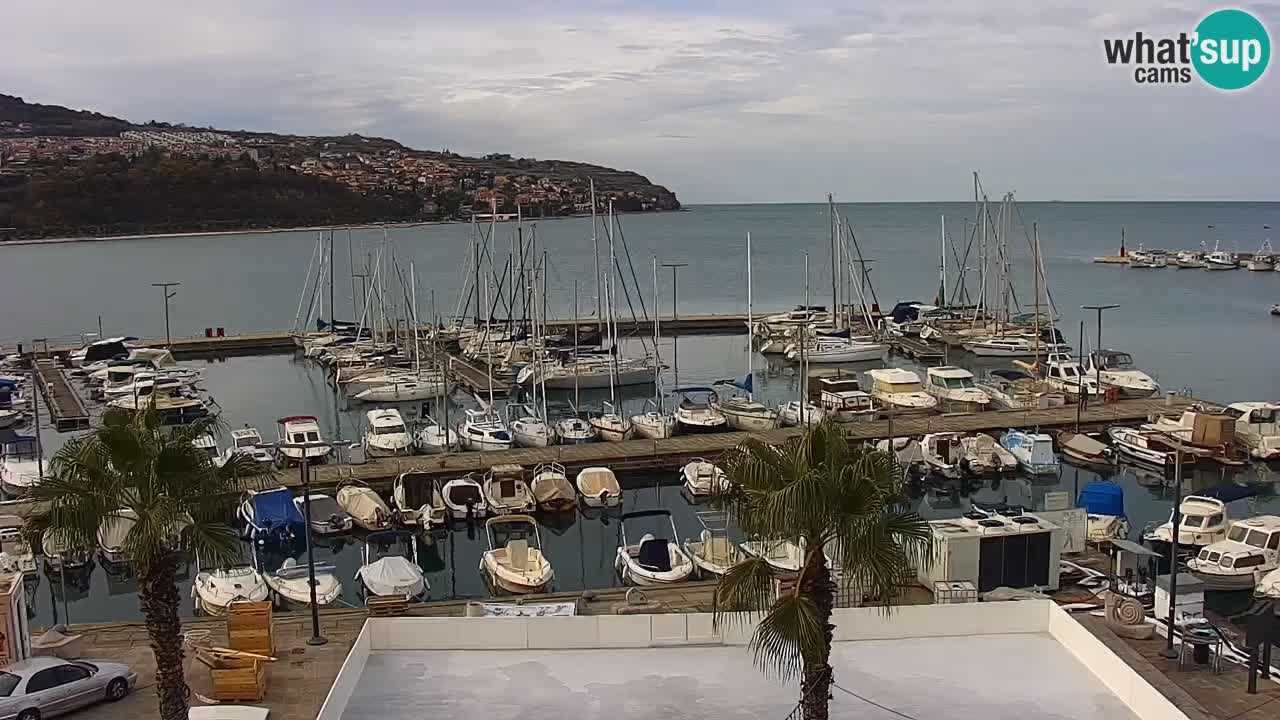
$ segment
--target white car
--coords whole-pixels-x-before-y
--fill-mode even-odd
[[[107,662],[70,661],[52,657],[33,657],[0,669],[0,718],[7,720],[36,720],[61,714],[105,700],[113,702],[123,699],[133,688],[138,677],[127,665]]]

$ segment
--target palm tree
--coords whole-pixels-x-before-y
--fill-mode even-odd
[[[138,411],[109,409],[94,432],[69,440],[51,459],[48,476],[30,492],[41,510],[27,521],[30,532],[51,533],[66,548],[94,548],[99,527],[121,521],[121,511],[130,509],[135,520],[122,545],[139,577],[139,598],[156,663],[156,685],[163,720],[186,720],[188,711],[179,610],[180,596],[175,583],[180,547],[214,563],[234,559],[239,553],[238,533],[227,523],[240,478],[260,473],[252,459],[238,454],[219,468],[206,453],[194,446],[193,439],[219,430],[218,421],[210,417],[179,428],[165,428],[154,406]]]
[[[731,484],[712,501],[729,512],[747,537],[794,542],[803,550],[803,564],[797,577],[775,594],[775,575],[763,559],[750,557],[725,573],[715,590],[714,609],[716,623],[759,618],[750,644],[757,666],[785,681],[801,676],[801,708],[805,720],[826,720],[833,675],[829,662],[833,627],[830,622],[836,589],[827,555],[834,558],[842,577],[887,608],[905,571],[929,560],[930,532],[927,523],[905,505],[901,469],[889,454],[875,450],[850,448],[840,428],[827,422],[778,446],[750,439],[721,458]]]

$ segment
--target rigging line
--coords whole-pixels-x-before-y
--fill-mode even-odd
[[[830,686],[867,703],[906,720],[919,720],[912,716],[893,709],[875,702],[857,693],[844,688],[832,681]]]

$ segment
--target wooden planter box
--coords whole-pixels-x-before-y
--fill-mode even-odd
[[[253,659],[224,659],[219,664],[225,667],[210,668],[214,699],[221,701],[260,702],[265,695],[266,683],[265,661]]]
[[[274,655],[274,645],[272,633],[272,604],[268,602],[258,602],[239,601],[231,603],[226,618],[228,642],[228,647],[240,651],[264,655]]]

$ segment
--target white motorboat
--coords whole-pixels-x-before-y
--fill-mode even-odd
[[[695,458],[681,468],[684,488],[693,497],[706,497],[718,492],[722,492],[728,488],[729,482],[726,474],[723,469],[711,462],[702,458]]]
[[[1140,242],[1139,248],[1128,256],[1128,267],[1132,269],[1161,269],[1167,267],[1168,263],[1168,255],[1167,251],[1161,249],[1145,250]]]
[[[608,442],[620,442],[631,438],[634,431],[630,419],[624,416],[617,411],[612,403],[605,402],[601,413],[589,416],[589,423],[601,440]]]
[[[418,562],[417,543],[413,534],[401,531],[373,533],[366,540],[363,550],[363,565],[357,573],[365,591],[365,597],[406,597],[413,600],[422,598],[430,587]],[[392,549],[392,553],[375,558],[375,547],[386,547]],[[409,558],[403,554],[407,549]]]
[[[1001,439],[1001,445],[1017,459],[1019,466],[1029,473],[1035,475],[1058,474],[1060,466],[1053,449],[1053,440],[1050,435],[1011,429],[1005,432]]]
[[[892,442],[888,439],[883,439],[876,442],[875,447],[879,452],[891,453],[900,467],[907,473],[922,473],[926,467],[922,448],[919,442],[909,437],[894,437]]]
[[[818,335],[810,344],[806,344],[802,352],[798,345],[787,349],[786,358],[792,362],[799,362],[802,355],[805,362],[815,364],[828,364],[884,361],[888,354],[888,345],[883,343],[848,338]]]
[[[220,460],[220,453],[217,441],[212,434],[206,433],[194,438],[192,442],[193,447],[204,452],[208,457],[211,463],[218,465]]]
[[[1062,353],[1053,353],[1048,356],[1044,369],[1044,378],[1049,387],[1069,397],[1077,397],[1082,393],[1090,397],[1098,397],[1102,394],[1094,376],[1084,374],[1082,366],[1075,360]]]
[[[1252,589],[1259,584],[1264,576],[1280,567],[1280,516],[1262,515],[1230,523],[1226,538],[1203,547],[1197,555],[1187,561],[1187,568],[1211,590],[1227,591]]]
[[[22,411],[10,409],[0,409],[0,429],[5,429],[13,427],[19,424],[25,420],[26,416]]]
[[[652,384],[657,361],[651,358],[619,358],[616,363],[605,356],[576,354],[564,358],[562,362],[529,363],[516,376],[516,382],[526,387],[536,383],[552,390],[603,389],[610,387],[611,373],[613,388]]]
[[[536,466],[529,486],[539,510],[553,512],[569,510],[576,506],[577,500],[576,490],[567,477],[564,467],[558,463],[552,462]]]
[[[924,462],[931,472],[946,478],[959,478],[961,473],[961,465],[964,457],[961,436],[959,432],[939,432],[924,435],[920,443]]]
[[[5,444],[0,452],[0,486],[7,495],[20,498],[39,482],[45,464],[40,454],[39,444],[36,438],[22,438]]]
[[[1113,446],[1122,459],[1143,464],[1163,470],[1174,468],[1176,461],[1176,453],[1169,450],[1160,437],[1160,433],[1113,426],[1107,431]]]
[[[1225,251],[1216,250],[1204,255],[1205,269],[1209,271],[1235,270],[1239,267],[1232,253]]]
[[[616,508],[621,506],[623,500],[620,486],[613,471],[606,467],[588,467],[578,472],[575,481],[575,485],[584,506],[591,508]]]
[[[192,593],[197,611],[206,615],[219,616],[225,615],[231,603],[237,601],[261,602],[268,599],[270,591],[262,575],[253,567],[246,565],[229,567],[197,572],[193,584]]]
[[[37,571],[37,565],[34,553],[24,534],[25,520],[16,516],[0,516],[0,572],[15,573],[34,578]]]
[[[674,413],[676,426],[679,432],[691,434],[723,431],[727,426],[726,416],[712,405],[717,393],[710,387],[683,387],[673,391],[682,398]]]
[[[690,558],[695,566],[697,574],[704,578],[720,578],[734,566],[747,558],[742,550],[727,537],[727,514],[718,511],[696,513],[703,528],[697,541],[686,541],[684,545],[685,552]]]
[[[248,456],[260,466],[265,469],[274,465],[275,459],[269,449],[265,446],[262,438],[256,428],[247,427],[230,431],[231,443],[219,456],[217,460],[217,465],[224,465],[235,455],[239,454]]]
[[[105,360],[127,357],[139,338],[133,337],[113,337],[86,343],[83,347],[71,352],[68,357],[68,362],[73,368],[78,368]]]
[[[1222,412],[1235,418],[1234,430],[1236,438],[1249,449],[1250,456],[1258,460],[1268,461],[1280,459],[1280,403],[1252,402],[1242,402],[1229,404]]]
[[[1274,270],[1276,265],[1276,258],[1273,252],[1269,238],[1264,240],[1260,247],[1245,264],[1246,269],[1250,271],[1260,271],[1269,272]]]
[[[809,401],[789,400],[779,405],[777,413],[781,425],[785,427],[810,427],[820,424],[825,418],[825,411],[817,405]]]
[[[653,400],[646,400],[646,406],[652,408],[643,413],[630,416],[634,436],[641,438],[658,440],[673,437],[675,430],[675,420],[673,416],[662,413]]]
[[[449,516],[455,520],[476,519],[483,518],[487,512],[487,505],[481,484],[469,474],[464,476],[447,481],[441,490],[444,504]]]
[[[459,446],[458,434],[452,429],[446,427],[441,423],[437,422],[432,416],[427,415],[422,418],[421,424],[414,435],[414,445],[418,452],[425,454],[439,454],[452,451]]]
[[[348,481],[337,488],[336,501],[340,508],[349,514],[356,525],[367,531],[380,531],[389,529],[393,524],[394,514],[376,491],[366,485],[353,481]]]
[[[99,553],[105,562],[115,564],[123,564],[129,561],[126,546],[128,534],[137,522],[137,512],[130,508],[120,508],[104,518],[97,532],[97,538]]]
[[[192,380],[176,377],[169,377],[148,372],[139,372],[133,376],[132,382],[117,386],[103,386],[101,395],[108,400],[129,397],[137,399],[174,393],[192,385]]]
[[[963,348],[975,355],[987,357],[1028,357],[1055,352],[1070,352],[1070,346],[1064,343],[1048,342],[1031,336],[1012,335],[979,338],[963,343]]]
[[[327,445],[322,438],[319,423],[315,416],[292,416],[277,420],[279,443],[277,447],[277,464],[286,467],[297,466],[305,454],[309,464],[325,463],[332,450],[331,446]],[[285,447],[285,445],[304,445],[309,445],[306,449],[294,447]]]
[[[1229,518],[1225,504],[1217,498],[1193,495],[1184,497],[1179,508],[1181,520],[1178,535],[1179,548],[1184,552],[1197,552],[1200,548],[1225,539],[1229,524]],[[1173,539],[1172,530],[1172,522],[1173,514],[1171,510],[1170,520],[1144,533],[1143,538],[1156,552],[1166,556]]]
[[[793,575],[798,573],[803,566],[805,558],[804,546],[791,540],[781,539],[767,540],[755,539],[742,542],[739,548],[748,556],[761,558],[776,572],[786,575]]]
[[[1116,388],[1123,397],[1134,398],[1150,397],[1160,391],[1160,386],[1150,375],[1136,367],[1130,354],[1115,350],[1106,349],[1090,353],[1083,373],[1089,378],[1100,378],[1103,389]]]
[[[961,465],[972,475],[981,477],[993,474],[1013,473],[1018,469],[1018,462],[1015,456],[996,442],[992,436],[983,433],[961,438],[962,452]]]
[[[392,499],[392,506],[399,522],[405,525],[426,528],[444,523],[445,508],[442,495],[437,483],[429,473],[421,471],[410,471],[399,474],[393,482]]]
[[[1054,390],[1046,383],[1019,369],[999,369],[989,371],[983,381],[976,385],[991,397],[991,405],[998,409],[1027,410],[1060,407],[1065,404],[1066,398],[1062,393]]]
[[[466,409],[465,418],[459,425],[457,431],[461,446],[465,449],[475,451],[493,451],[511,449],[513,442],[511,432],[496,414],[470,409]]]
[[[878,412],[873,399],[869,394],[860,390],[860,384],[856,378],[819,378],[820,389],[819,406],[825,417],[836,423],[864,422],[874,420]]]
[[[307,565],[298,563],[293,557],[285,559],[280,568],[273,572],[265,573],[263,577],[266,584],[279,598],[279,604],[284,607],[306,608],[311,606],[310,572]],[[327,607],[337,602],[342,594],[342,584],[336,573],[336,567],[328,563],[315,563],[314,568],[316,603],[317,607]]]
[[[367,429],[363,439],[363,446],[368,457],[374,458],[404,456],[411,455],[413,451],[413,440],[398,410],[391,408],[369,410],[366,414]]]
[[[515,444],[520,447],[546,447],[554,443],[554,434],[551,428],[527,403],[509,404],[506,408],[508,423]]]
[[[385,383],[372,385],[356,393],[353,398],[361,402],[404,402],[428,400],[440,396],[445,390],[445,383],[441,375],[411,375],[402,376]]]
[[[741,431],[758,431],[772,429],[778,427],[779,421],[777,413],[760,402],[749,397],[739,396],[731,396],[724,398],[719,398],[713,401],[714,408],[724,417],[728,428]]]
[[[887,410],[891,408],[898,415],[930,413],[937,409],[938,402],[935,397],[924,391],[919,377],[915,372],[899,368],[884,368],[866,371],[868,393]]]
[[[928,367],[926,374],[925,392],[936,398],[941,409],[950,412],[977,412],[986,410],[991,401],[990,396],[976,386],[974,375],[966,369],[955,366]]]
[[[761,321],[767,325],[786,326],[803,326],[826,323],[830,320],[830,315],[825,306],[811,306],[799,305],[794,310],[783,313],[767,316]]]
[[[561,419],[556,421],[553,426],[558,443],[564,445],[572,445],[593,442],[597,439],[596,431],[587,420],[576,416]]]
[[[494,466],[485,476],[482,484],[486,503],[491,514],[496,515],[532,512],[536,507],[536,502],[528,484],[523,478],[523,468],[519,465],[507,464]]]
[[[41,548],[47,570],[51,572],[76,571],[89,567],[92,560],[92,555],[90,551],[68,547],[63,538],[55,532],[46,530],[41,537]]]
[[[1187,251],[1181,251],[1176,254],[1174,258],[1174,264],[1179,269],[1203,269],[1206,265],[1203,252]]]
[[[554,570],[541,550],[540,536],[536,522],[531,516],[523,514],[511,514],[486,520],[486,534],[489,548],[481,557],[480,568],[490,586],[496,593],[500,591],[513,594],[526,594],[542,592],[549,587],[554,577]]]
[[[306,506],[308,498],[310,502],[310,529],[313,534],[324,536],[338,534],[350,531],[355,523],[352,516],[338,504],[334,498],[326,494],[312,493],[305,496],[294,496],[293,501],[299,512],[305,518],[307,513]]]
[[[1057,434],[1058,443],[1062,457],[1068,462],[1074,465],[1103,470],[1109,469],[1114,466],[1115,461],[1112,449],[1099,440],[1084,434],[1073,433],[1063,430]]]
[[[679,536],[672,514],[665,510],[647,510],[628,513],[621,516],[620,527],[622,538],[617,554],[615,565],[619,575],[625,584],[644,586],[663,585],[685,581],[694,571],[693,561],[679,545]],[[670,536],[666,538],[658,537],[651,533],[644,533],[634,545],[627,540],[627,527],[629,522],[633,523],[644,518],[665,518],[670,525]]]
[[[1086,538],[1091,542],[1102,543],[1118,539],[1127,539],[1129,532],[1129,525],[1124,504],[1124,492],[1122,486],[1117,483],[1102,481],[1093,481],[1086,484],[1080,493],[1077,504],[1087,512]]]
[[[164,394],[142,397],[130,396],[116,399],[109,402],[107,407],[132,411],[140,411],[152,406],[165,426],[185,425],[210,415],[209,408],[201,398],[182,393]]]

